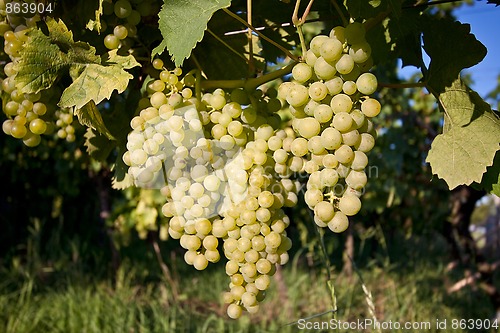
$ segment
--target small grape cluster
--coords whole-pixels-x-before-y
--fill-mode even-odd
[[[137,34],[137,27],[145,17],[151,16],[159,12],[159,7],[157,1],[153,0],[104,0],[102,4],[103,8],[104,20],[101,21],[102,31],[106,31],[109,27],[113,27],[113,32],[106,35],[104,39],[104,43],[105,47],[111,50],[116,49],[130,49],[134,43],[133,39]]]
[[[371,66],[371,49],[365,38],[365,31],[362,24],[356,22],[344,27],[336,27],[332,29],[329,36],[319,34],[310,41],[310,48],[305,55],[305,61],[294,66],[292,71],[293,81],[284,83],[279,87],[279,96],[286,100],[293,118],[292,125],[298,135],[291,144],[291,153],[297,157],[308,157],[307,167],[303,170],[310,174],[304,198],[308,206],[314,210],[314,220],[319,227],[328,227],[335,232],[343,232],[349,225],[348,217],[357,214],[361,207],[360,197],[367,182],[367,176],[364,170],[368,162],[366,154],[373,148],[375,133],[370,119],[380,113],[381,105],[376,99],[369,97],[377,88],[377,79],[373,74],[366,72]]]
[[[4,104],[3,111],[9,118],[3,122],[2,128],[5,133],[23,141],[26,146],[33,147],[40,145],[42,134],[51,134],[57,131],[57,136],[72,143],[75,139],[75,130],[73,126],[73,117],[69,110],[57,108],[55,98],[60,97],[57,86],[35,94],[24,94],[17,88],[16,75],[18,71],[16,67],[23,46],[28,38],[27,33],[32,28],[36,28],[36,24],[41,18],[36,15],[30,18],[24,19],[23,24],[11,26],[7,20],[8,29],[2,25],[5,53],[9,56],[11,61],[4,66],[3,70],[6,76],[1,82],[1,90],[4,94],[2,99]],[[2,2],[0,8],[6,4]]]

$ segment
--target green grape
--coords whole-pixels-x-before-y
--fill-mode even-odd
[[[343,164],[349,164],[354,158],[354,153],[351,147],[347,145],[343,144],[345,145],[342,145],[336,150],[334,154],[338,161]]]
[[[314,64],[314,72],[318,78],[325,80],[329,80],[333,78],[337,72],[336,66],[333,66],[329,63],[322,57],[319,57]]]
[[[351,97],[345,94],[337,94],[331,99],[330,104],[332,111],[336,114],[343,112],[348,114],[351,110],[353,103]]]
[[[23,125],[25,124],[19,124],[18,122],[14,121],[12,125],[11,124],[10,135],[13,136],[15,138],[21,139],[22,138],[27,134],[27,128]]]
[[[322,100],[326,97],[328,93],[328,89],[324,83],[320,82],[315,82],[310,85],[308,92],[309,90],[309,95],[311,99],[318,102]]]
[[[321,134],[321,138],[323,146],[327,149],[332,150],[338,149],[341,146],[342,142],[342,135],[337,129],[330,127],[324,130]]]
[[[292,71],[292,75],[294,79],[300,83],[304,83],[311,79],[313,73],[312,69],[308,64],[304,63],[298,63],[293,67]]]
[[[104,42],[105,47],[111,50],[116,49],[120,46],[120,39],[113,34],[110,34],[105,37]]]
[[[339,203],[338,201],[339,210],[347,216],[352,216],[357,214],[361,208],[361,203],[360,199],[356,196],[352,195],[344,195],[344,196],[340,198]]]
[[[44,134],[47,128],[47,125],[44,120],[38,118],[33,120],[29,123],[29,128],[32,133],[35,134],[39,135]]]
[[[336,233],[340,233],[344,231],[348,228],[349,224],[349,221],[347,217],[344,213],[340,211],[336,211],[333,218],[327,223],[328,228],[332,231]]]
[[[344,38],[345,32],[345,28],[342,26],[336,26],[338,27],[334,27],[330,32],[329,36],[330,38],[334,38],[338,40],[343,44],[345,41],[345,36]]]
[[[357,91],[357,86],[355,82],[353,81],[345,81],[342,88],[344,93],[348,95],[352,95],[356,93]]]
[[[320,57],[320,51],[323,44],[323,43],[329,39],[329,37],[324,35],[318,35],[313,38],[310,43],[310,50],[317,56],[315,57]]]
[[[346,41],[351,45],[357,44],[365,41],[365,30],[362,24],[358,22],[354,22],[349,24],[345,27],[344,34]]]
[[[308,102],[309,98],[308,88],[297,84],[290,88],[290,89],[286,97],[287,102],[292,106],[294,107],[298,107],[304,105]]]
[[[378,84],[376,77],[371,73],[362,73],[356,81],[356,84],[357,88],[362,94],[369,95],[373,94],[376,91]]]
[[[119,0],[115,3],[114,7],[114,11],[115,15],[119,18],[127,18],[132,12],[132,7],[129,1],[127,0]]]
[[[336,129],[341,132],[346,132],[350,130],[353,122],[351,117],[349,113],[345,112],[339,112],[334,115],[332,123],[335,129]]]
[[[114,36],[118,38],[120,40],[126,39],[128,35],[128,31],[127,28],[123,25],[116,25],[113,31]]]
[[[351,72],[354,68],[355,63],[353,59],[350,55],[346,54],[343,54],[340,59],[336,62],[335,67],[335,68],[339,74],[346,74],[351,73]]]
[[[361,110],[365,116],[369,117],[373,117],[377,116],[380,112],[381,111],[381,107],[380,102],[372,98],[369,98],[362,102],[361,106]]]
[[[352,44],[349,50],[349,55],[351,56],[355,63],[361,64],[367,61],[370,57],[371,53],[371,49],[370,45],[366,42],[360,42],[362,43]]]
[[[333,205],[329,202],[324,201],[320,201],[314,208],[315,217],[319,218],[319,219],[325,223],[327,223],[333,218],[335,213]]]
[[[338,40],[329,38],[323,42],[320,49],[320,56],[328,62],[333,62],[337,61],[341,57],[343,50],[343,46],[341,42]]]

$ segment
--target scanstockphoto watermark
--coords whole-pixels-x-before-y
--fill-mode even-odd
[[[305,319],[298,320],[297,327],[300,330],[337,330],[339,329],[353,331],[376,330],[431,330],[433,326],[430,321],[413,322],[383,321],[379,321],[368,318],[360,319],[353,321],[345,321],[334,319],[327,321],[308,321]]]

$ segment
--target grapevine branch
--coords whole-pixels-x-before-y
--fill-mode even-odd
[[[206,90],[218,88],[228,89],[243,88],[248,91],[252,91],[263,84],[270,81],[274,80],[283,76],[290,73],[293,67],[297,63],[293,60],[291,63],[284,67],[280,69],[258,77],[245,80],[205,80],[201,82],[201,87]]]
[[[249,29],[256,33],[259,37],[273,45],[279,49],[287,55],[287,56],[296,61],[298,61],[298,58],[285,48],[271,39],[261,33],[255,28],[250,24],[249,24],[238,16],[226,8],[222,8],[222,10],[232,17],[237,20],[244,25]]]

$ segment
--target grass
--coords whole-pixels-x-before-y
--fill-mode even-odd
[[[0,286],[0,332],[11,333],[131,333],[202,332],[298,332],[305,327],[305,322],[298,319],[313,317],[307,325],[312,328],[332,323],[333,313],[317,316],[332,309],[332,302],[326,282],[326,272],[320,263],[308,264],[303,255],[297,254],[282,272],[281,288],[274,282],[258,314],[235,321],[226,318],[224,306],[220,300],[220,293],[227,288],[227,280],[222,265],[210,267],[205,272],[197,272],[179,262],[170,262],[181,292],[177,300],[173,299],[168,285],[159,279],[154,279],[154,269],[143,266],[144,262],[125,261],[112,278],[100,277],[77,267],[49,279],[18,274],[4,270]],[[381,264],[377,261],[368,261],[357,272],[361,275],[374,307],[374,316],[381,322],[431,322],[430,330],[402,330],[406,332],[444,332],[437,329],[435,321],[446,319],[449,326],[453,318],[488,318],[494,313],[489,302],[479,291],[469,288],[465,288],[451,295],[446,292],[444,280],[445,269],[426,247],[421,247],[421,255],[398,262]],[[339,273],[334,275],[333,281],[338,309],[335,319],[352,322],[372,318],[367,303],[368,298],[357,275],[349,276]],[[328,329],[314,329],[315,332],[333,332]],[[362,331],[358,330],[339,329],[337,332]],[[382,330],[386,332],[401,332],[401,330]],[[469,332],[463,329],[452,332]]]

